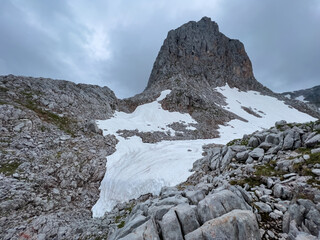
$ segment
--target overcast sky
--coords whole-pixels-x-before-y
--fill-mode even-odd
[[[95,84],[110,87],[118,97],[128,97],[140,92],[145,88],[156,56],[169,30],[174,29],[191,20],[199,21],[205,15],[217,22],[222,33],[229,37],[242,41],[252,62],[255,76],[261,83],[277,92],[288,91],[311,87],[320,84],[320,0],[272,0],[264,1],[248,0],[244,1],[234,0],[112,0],[57,0],[53,1],[33,0],[2,0],[0,4],[0,75],[10,74],[70,80],[79,83]]]

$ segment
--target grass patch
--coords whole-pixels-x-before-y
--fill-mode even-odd
[[[15,162],[11,163],[5,163],[0,165],[0,173],[2,173],[6,175],[7,176],[11,175],[16,171],[20,164],[21,163]]]
[[[21,104],[29,109],[33,111],[43,120],[47,122],[55,124],[59,129],[63,131],[72,136],[74,136],[74,132],[69,128],[71,128],[70,126],[72,122],[69,118],[65,117],[66,116],[61,117],[58,115],[49,111],[44,110],[38,107],[32,100],[29,99],[25,102],[27,103],[19,103]]]
[[[40,128],[41,131],[44,132],[48,129],[46,127],[42,125]]]
[[[305,176],[310,176],[313,178],[311,178],[306,182],[309,184],[320,189],[320,181],[316,179],[317,175],[313,174],[311,168],[307,166],[310,165],[320,164],[320,153],[313,153],[315,154],[310,154],[310,159],[309,159],[304,162],[299,163],[295,163],[293,166],[294,171],[300,175]]]
[[[283,171],[275,170],[276,162],[275,160],[271,161],[267,164],[266,165],[256,166],[255,169],[254,175],[244,179],[232,180],[229,183],[232,185],[238,185],[243,186],[246,184],[248,184],[251,188],[257,186],[261,185],[263,183],[262,178],[265,177],[271,177],[276,176],[281,178],[279,179],[282,179],[284,174],[286,174]]]
[[[68,118],[64,116],[62,117],[56,114],[46,110],[44,110],[38,106],[38,104],[33,101],[33,95],[42,95],[43,93],[39,91],[34,92],[26,91],[20,91],[21,95],[24,96],[24,100],[23,98],[19,103],[29,109],[33,111],[43,120],[47,122],[55,124],[59,129],[63,131],[72,136],[74,136],[74,132],[71,130],[71,126],[72,121]],[[40,130],[45,130],[44,128]]]
[[[251,177],[243,179],[233,180],[232,179],[229,183],[232,185],[239,185],[243,187],[244,187],[245,184],[247,184],[251,187],[250,188],[261,185],[262,183],[261,177],[255,176],[251,176]]]
[[[125,221],[121,221],[120,224],[117,225],[117,226],[119,229],[124,227],[125,223]]]
[[[285,173],[283,171],[275,170],[276,165],[276,161],[274,160],[273,160],[268,163],[269,164],[258,166],[255,167],[255,175],[258,176],[262,177],[263,176],[271,177],[274,176],[282,177]]]
[[[0,92],[5,92],[9,91],[9,89],[4,87],[0,86]]]
[[[299,148],[296,150],[296,152],[304,155],[307,154],[311,154],[311,149],[303,147]]]
[[[134,205],[133,203],[132,205],[126,208],[125,210],[129,212],[129,214],[132,212]]]
[[[62,154],[62,152],[61,151],[57,152],[56,157],[56,158],[60,159]]]
[[[115,221],[115,223],[119,223],[121,219],[121,216],[117,215],[119,216],[116,216]]]
[[[235,139],[227,143],[227,146],[240,145],[244,145],[244,146],[248,145],[248,140],[239,139]]]

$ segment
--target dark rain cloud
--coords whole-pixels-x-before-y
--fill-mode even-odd
[[[200,20],[202,16],[207,16],[218,23],[222,32],[229,37],[238,39],[242,41],[253,64],[254,73],[258,81],[277,92],[306,88],[319,85],[320,67],[320,49],[319,45],[320,35],[320,3],[316,0],[302,1],[298,0],[242,1],[232,0],[228,1],[186,0],[161,0],[155,1],[147,0],[127,1],[123,0],[113,1],[98,0],[94,1],[72,0],[43,1],[39,0],[9,0],[0,2],[0,75],[11,74],[39,77],[47,77],[108,86],[120,97],[126,97],[141,92],[145,87],[155,59],[167,32],[191,20]]]

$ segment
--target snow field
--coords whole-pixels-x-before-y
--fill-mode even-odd
[[[230,140],[237,138],[241,138],[245,134],[251,133],[258,130],[267,129],[273,126],[276,121],[283,120],[290,122],[302,122],[315,121],[316,119],[289,106],[273,97],[261,95],[259,92],[253,91],[244,92],[240,91],[236,88],[231,88],[227,85],[223,87],[217,88],[215,89],[226,97],[227,106],[223,106],[223,108],[249,121],[245,122],[240,120],[232,120],[225,126],[220,126],[219,131],[220,135],[225,138],[230,138]],[[247,112],[241,107],[245,107],[249,108],[257,114],[261,116],[261,118],[255,116]]]
[[[231,88],[227,85],[216,90],[224,95],[227,104],[224,108],[249,121],[232,120],[225,126],[219,127],[220,137],[215,139],[175,141],[163,141],[153,144],[142,142],[141,138],[136,136],[126,139],[118,135],[117,130],[138,130],[142,132],[151,132],[156,131],[169,132],[172,136],[176,132],[166,125],[176,122],[184,123],[188,129],[195,129],[187,124],[197,123],[189,114],[184,114],[163,110],[159,102],[169,94],[170,90],[163,91],[156,101],[139,106],[133,113],[116,112],[113,117],[107,120],[96,121],[98,125],[103,131],[104,135],[114,134],[119,141],[116,147],[116,152],[108,157],[106,173],[100,187],[100,198],[92,209],[93,217],[102,217],[106,211],[110,211],[117,203],[127,201],[147,193],[158,194],[163,186],[174,186],[184,181],[192,174],[190,170],[195,160],[202,158],[202,145],[212,143],[225,144],[234,139],[263,128],[268,128],[274,125],[275,121],[284,120],[291,122],[304,122],[316,120],[308,115],[291,108],[275,98],[264,96],[255,91],[241,92],[235,88]],[[259,118],[245,111],[242,106],[249,108],[262,117]]]

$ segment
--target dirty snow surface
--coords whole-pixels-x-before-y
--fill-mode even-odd
[[[92,209],[93,217],[102,217],[106,211],[110,211],[117,203],[127,201],[147,193],[158,194],[162,186],[174,186],[184,181],[192,174],[190,170],[194,161],[202,157],[202,145],[212,143],[225,144],[234,139],[262,128],[269,128],[278,120],[285,120],[289,122],[304,122],[314,120],[312,117],[289,107],[282,102],[274,98],[260,95],[260,93],[251,91],[242,93],[238,89],[227,86],[215,89],[224,95],[227,105],[223,107],[249,121],[232,120],[225,126],[220,126],[220,138],[203,140],[163,141],[154,144],[142,142],[141,138],[136,136],[125,139],[118,134],[117,130],[133,130],[137,129],[142,132],[162,131],[173,136],[176,132],[167,125],[176,122],[181,122],[190,129],[194,128],[188,124],[197,123],[189,114],[184,114],[163,110],[159,102],[169,94],[170,90],[163,91],[157,100],[137,107],[133,113],[116,112],[111,119],[97,121],[98,126],[103,130],[104,135],[114,134],[119,141],[116,147],[116,152],[108,157],[106,173],[100,187],[100,198]]]

